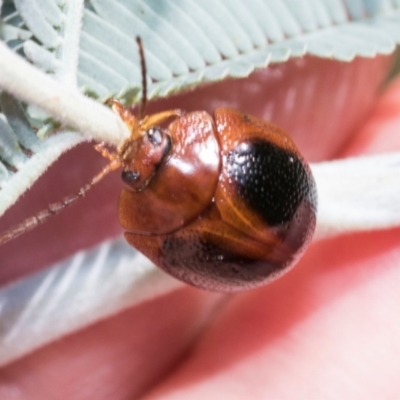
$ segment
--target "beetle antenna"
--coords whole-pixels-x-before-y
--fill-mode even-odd
[[[139,119],[141,120],[145,114],[145,110],[147,102],[147,90],[146,69],[146,63],[145,59],[143,46],[141,38],[139,36],[135,38],[138,45],[140,61],[141,63],[142,85],[142,97],[139,115]]]
[[[121,166],[121,161],[117,158],[113,158],[111,162],[104,167],[101,172],[96,175],[91,181],[91,182],[82,187],[76,194],[64,198],[62,201],[51,204],[45,209],[39,212],[35,215],[26,219],[26,220],[10,229],[0,234],[0,246],[33,229],[47,221],[48,219],[57,214],[74,203],[79,199],[85,196],[88,191],[108,174]]]

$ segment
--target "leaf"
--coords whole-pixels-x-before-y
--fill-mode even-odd
[[[0,318],[1,322],[0,337],[0,366],[3,366],[43,345],[74,331],[127,308],[181,287],[182,283],[168,276],[153,266],[146,258],[134,250],[122,239],[109,241],[86,252],[80,252],[70,258],[53,266],[52,270],[46,270],[35,274],[26,279],[0,289]]]
[[[320,238],[340,234],[357,231],[388,228],[400,225],[400,187],[399,183],[400,171],[400,153],[394,153],[367,157],[350,158],[343,160],[313,164],[312,169],[317,185],[319,198],[316,237]]]
[[[28,100],[32,99],[35,104],[54,114],[60,115],[60,121],[67,125],[73,125],[78,121],[81,131],[86,133],[86,139],[92,137],[100,140],[108,136],[108,142],[118,142],[128,135],[127,129],[118,117],[107,108],[84,96],[76,89],[71,91],[51,78],[45,75],[10,52],[4,45],[0,42],[0,57],[4,60],[0,65],[0,80],[4,89]],[[65,151],[83,141],[85,137],[75,132],[71,133],[66,129],[62,130],[56,135],[42,141],[32,138],[32,125],[25,115],[19,103],[11,96],[3,92],[1,98],[2,115],[4,123],[0,124],[0,215],[17,200],[20,195],[31,186],[34,181]],[[30,85],[21,84],[26,76],[30,77],[31,81]],[[26,149],[31,152],[30,156],[26,156]],[[37,96],[38,91],[41,95]]]
[[[232,77],[246,77],[255,69],[265,67],[271,62],[284,62],[290,57],[308,54],[348,61],[357,56],[371,57],[392,52],[400,39],[400,7],[397,1],[365,0],[330,1],[290,0],[275,1],[265,0],[236,0],[226,3],[220,0],[163,0],[116,0],[90,0],[84,9],[82,1],[59,2],[53,1],[16,0],[7,2],[9,10],[5,18],[8,34],[3,37],[8,43],[14,37],[9,30],[20,30],[20,40],[25,56],[44,71],[54,74],[57,79],[75,81],[77,72],[80,86],[102,98],[113,96],[124,97],[129,101],[137,101],[141,87],[141,77],[135,37],[140,35],[144,42],[148,66],[149,98],[164,96],[196,84]]]
[[[385,5],[379,1],[358,2],[360,7],[355,7],[353,2],[309,1],[262,1],[258,0],[225,2],[212,0],[193,1],[189,0],[164,1],[161,8],[159,0],[143,1],[120,0],[111,2],[106,0],[91,0],[93,10],[86,9],[84,13],[81,41],[81,58],[79,66],[79,80],[82,85],[92,89],[94,84],[98,85],[97,93],[100,97],[114,95],[125,97],[129,101],[136,100],[140,92],[140,74],[138,57],[134,39],[139,35],[143,38],[148,63],[149,87],[149,98],[164,96],[199,83],[218,80],[228,77],[246,77],[255,69],[265,67],[271,62],[282,62],[293,56],[308,54],[348,61],[357,56],[371,57],[392,52],[399,39],[400,14],[399,5]],[[347,6],[351,11],[348,17]]]

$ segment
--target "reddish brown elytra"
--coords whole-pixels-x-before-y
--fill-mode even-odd
[[[130,244],[152,260],[158,266],[175,277],[195,286],[210,290],[229,292],[252,288],[263,284],[280,275],[293,265],[308,245],[315,229],[317,200],[315,183],[310,170],[291,138],[277,126],[236,110],[218,108],[212,116],[202,111],[185,113],[181,110],[171,110],[146,116],[146,69],[142,42],[138,39],[142,71],[143,94],[139,117],[114,99],[108,101],[128,126],[131,135],[115,153],[108,151],[101,143],[95,148],[111,161],[99,174],[75,196],[56,204],[2,236],[0,244],[37,225],[83,195],[109,172],[117,168],[122,167],[122,178],[126,186],[121,193],[118,205],[120,223],[126,231],[125,238]],[[160,126],[169,119],[173,119],[167,127]]]

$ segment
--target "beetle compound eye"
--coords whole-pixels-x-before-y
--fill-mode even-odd
[[[157,170],[163,163],[169,152],[171,147],[171,140],[167,131],[157,126],[152,126],[148,129],[145,125],[144,129],[138,129],[137,135],[134,140],[129,139],[124,146],[120,157],[122,158],[124,167],[122,175],[123,180],[133,191],[141,191],[150,183]]]
[[[163,138],[163,134],[160,127],[153,127],[146,132],[147,134],[147,136],[150,142],[153,146],[160,146],[162,143]]]
[[[138,182],[140,178],[140,173],[135,171],[123,170],[121,176],[122,176],[122,180],[127,184],[130,185],[134,184]]]
[[[166,157],[170,150],[171,146],[171,139],[167,131],[160,127],[156,126],[147,130],[144,136],[142,146],[145,152],[147,157],[153,160],[151,161],[154,165],[158,165],[162,163],[164,157]]]

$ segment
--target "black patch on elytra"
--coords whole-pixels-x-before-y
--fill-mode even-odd
[[[216,244],[206,240],[196,234],[183,237],[169,236],[164,239],[161,250],[162,256],[162,268],[174,276],[186,282],[209,290],[226,291],[231,291],[240,290],[257,286],[275,275],[285,268],[288,263],[279,263],[266,259],[256,259],[237,254]]]
[[[291,221],[302,201],[309,196],[311,183],[308,172],[297,155],[263,139],[257,139],[241,143],[225,157],[228,175],[237,185],[238,194],[245,204],[253,210],[265,221],[271,226],[277,226]]]

